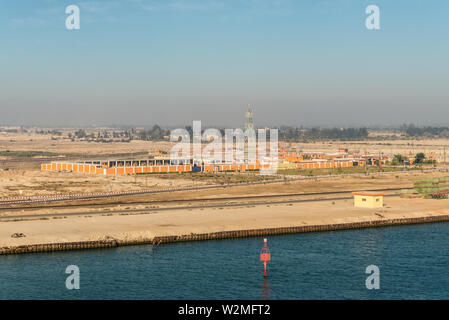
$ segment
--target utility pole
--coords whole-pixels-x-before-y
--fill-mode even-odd
[[[137,174],[135,170],[134,161],[134,156],[132,148],[130,149],[131,157],[131,166],[133,169],[134,179],[134,183],[136,186]]]

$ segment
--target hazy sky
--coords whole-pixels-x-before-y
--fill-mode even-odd
[[[136,0],[87,1],[36,0],[20,1],[0,0],[0,125],[91,125],[124,124],[151,125],[155,123],[174,126],[191,124],[193,120],[202,120],[205,125],[239,127],[243,126],[246,104],[253,104],[255,125],[330,125],[449,124],[449,0],[367,0]],[[81,13],[81,30],[67,30],[65,8],[71,4],[79,5]],[[380,30],[367,30],[365,26],[365,9],[370,3],[380,7]]]

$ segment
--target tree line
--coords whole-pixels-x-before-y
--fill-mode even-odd
[[[279,139],[286,141],[304,141],[327,140],[362,140],[368,138],[368,131],[366,127],[358,128],[312,128],[308,129],[288,127],[281,127],[279,130]]]
[[[419,127],[412,124],[408,124],[410,125],[405,125],[401,126],[401,131],[405,133],[407,137],[417,137],[438,138],[449,138],[449,127],[435,127],[431,126]]]

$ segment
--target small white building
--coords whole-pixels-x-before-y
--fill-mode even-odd
[[[354,198],[354,207],[374,208],[383,207],[383,199],[384,193],[376,192],[353,192]]]

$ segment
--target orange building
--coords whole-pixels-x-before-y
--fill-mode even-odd
[[[230,164],[210,164],[194,166],[190,160],[171,161],[167,159],[152,159],[150,160],[115,160],[101,161],[67,162],[54,162],[41,164],[41,170],[50,171],[61,171],[94,174],[114,175],[121,174],[140,174],[163,173],[177,173],[197,171],[206,172],[214,172],[237,171],[243,172],[260,170],[263,166],[258,162],[252,164],[248,163]],[[269,168],[270,164],[264,164],[263,168]],[[197,168],[200,170],[192,170]]]

